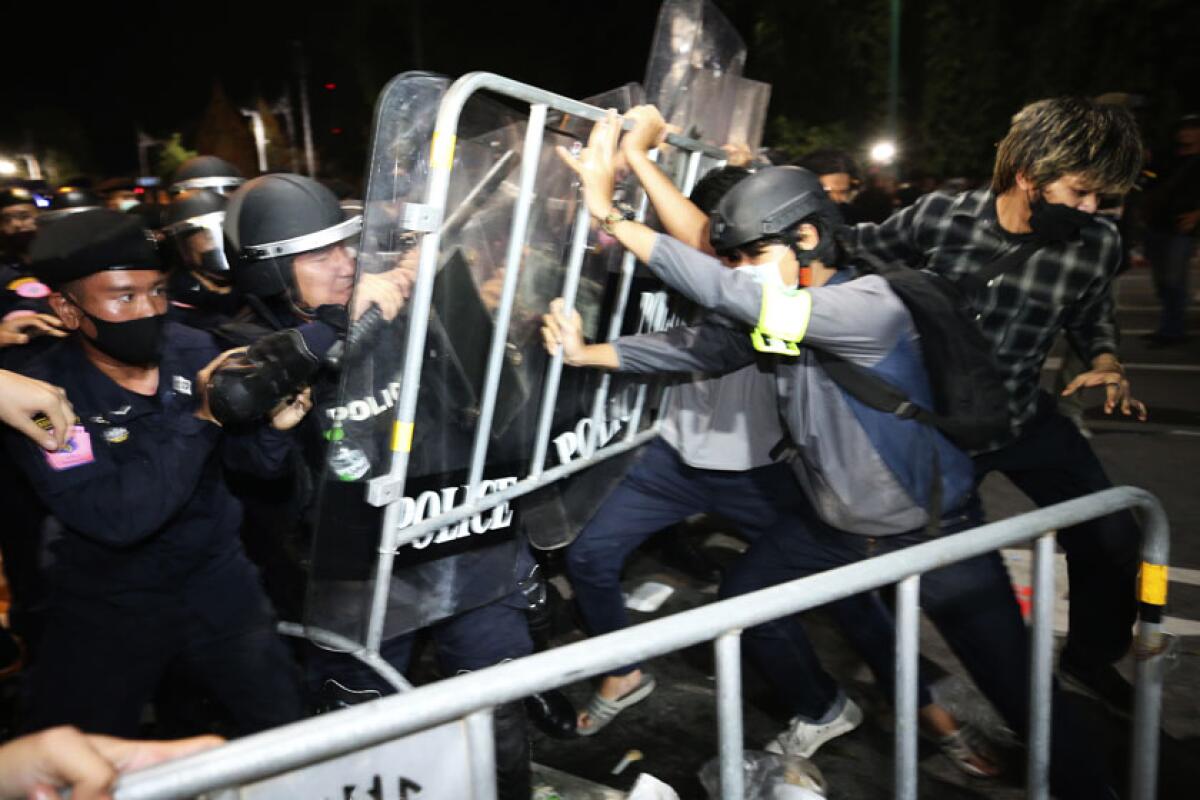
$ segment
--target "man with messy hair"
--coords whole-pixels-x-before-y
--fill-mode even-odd
[[[1096,213],[1101,195],[1126,193],[1140,171],[1142,148],[1135,121],[1126,109],[1081,98],[1056,98],[1034,102],[1019,111],[998,147],[991,188],[957,195],[930,193],[880,224],[859,224],[850,237],[858,247],[880,258],[930,270],[955,281],[962,288],[1005,379],[1012,419],[1010,435],[975,454],[977,480],[994,470],[1002,472],[1040,507],[1110,488],[1111,483],[1087,441],[1038,384],[1043,363],[1061,331],[1089,368],[1062,391],[1065,396],[1087,387],[1105,388],[1104,410],[1145,419],[1146,408],[1133,397],[1118,356],[1111,283],[1122,258],[1117,227]],[[1139,528],[1128,511],[1061,530],[1057,539],[1067,554],[1071,596],[1069,637],[1060,659],[1060,674],[1071,685],[1101,699],[1114,712],[1127,714],[1132,706],[1132,689],[1112,666],[1128,649],[1136,611],[1135,584],[1138,568]],[[992,271],[1007,255],[1006,265],[996,277],[971,278]]]

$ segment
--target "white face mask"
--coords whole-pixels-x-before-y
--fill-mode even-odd
[[[781,259],[767,262],[740,266],[735,269],[751,275],[755,281],[761,285],[785,289],[796,288],[796,283],[789,286],[782,280],[780,269]]]

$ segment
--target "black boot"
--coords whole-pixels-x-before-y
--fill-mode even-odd
[[[571,739],[578,738],[577,727],[578,712],[568,698],[560,690],[552,689],[524,698],[524,705],[529,718],[545,735],[558,739]]]

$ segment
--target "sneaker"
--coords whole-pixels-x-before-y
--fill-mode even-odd
[[[825,723],[814,723],[798,717],[793,718],[788,727],[764,747],[765,751],[781,755],[793,755],[809,758],[826,742],[856,729],[862,723],[864,716],[860,707],[847,697],[844,701],[841,711],[831,720]]]
[[[1110,664],[1095,666],[1083,666],[1064,659],[1060,660],[1059,675],[1064,687],[1098,700],[1113,714],[1126,719],[1132,716],[1134,692],[1132,685]]]

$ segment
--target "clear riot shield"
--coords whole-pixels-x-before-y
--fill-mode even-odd
[[[726,143],[732,105],[733,79],[740,76],[746,59],[746,47],[739,34],[711,0],[663,0],[644,79],[647,101],[657,107],[667,121],[680,127],[687,136],[719,146]]]
[[[547,463],[552,467],[592,456],[597,448],[646,429],[654,415],[644,409],[660,406],[661,383],[587,370],[565,371],[556,406]],[[647,330],[656,322],[653,304],[642,303],[640,290],[629,300],[636,264],[613,240],[593,225],[589,227],[588,243],[575,304],[583,319],[585,336],[592,341],[606,341],[623,334]],[[551,484],[516,501],[522,527],[531,544],[540,549],[559,549],[573,541],[641,452],[634,450],[601,462],[586,471]],[[645,102],[645,93],[639,84],[630,84],[584,99],[589,106],[623,112]],[[592,121],[562,113],[549,123],[583,141],[591,131]],[[635,179],[629,174],[617,187],[617,196],[635,205],[642,195]]]
[[[733,109],[726,141],[736,148],[744,148],[753,156],[761,146],[766,124],[771,91],[771,84],[740,77],[734,81]]]
[[[566,370],[549,405],[544,400],[548,360],[540,338],[540,319],[552,299],[564,293],[564,276],[571,253],[583,255],[570,289],[591,338],[603,334],[608,285],[620,278],[619,249],[613,241],[600,241],[579,200],[572,174],[553,152],[556,145],[577,146],[591,126],[565,118],[542,128],[535,147],[526,144],[527,116],[482,95],[471,95],[458,118],[444,206],[434,213],[426,203],[437,113],[449,81],[425,74],[406,74],[389,83],[378,104],[359,260],[359,274],[412,273],[437,230],[427,319],[419,320],[423,342],[414,423],[401,430],[393,423],[405,382],[404,358],[412,332],[408,312],[364,332],[352,327],[342,364],[339,403],[327,412],[328,466],[319,501],[305,625],[361,643],[382,593],[376,583],[381,528],[388,527],[384,506],[391,504],[392,524],[398,532],[512,485],[532,471],[556,464],[559,451],[550,436],[589,416],[602,376],[587,370]],[[397,546],[391,555],[382,638],[408,632],[498,598],[516,588],[519,522],[515,505],[505,503]],[[405,450],[403,497],[370,502],[369,487],[393,474],[396,449]],[[522,223],[515,226],[525,160],[534,174]]]
[[[482,397],[487,350],[505,270],[515,171],[522,157],[524,117],[480,95],[462,111],[446,204],[440,222],[440,244],[427,323],[404,497],[400,502],[400,529],[461,504]],[[363,642],[373,598],[384,509],[368,503],[368,481],[390,473],[394,446],[394,409],[404,383],[404,358],[411,317],[406,312],[369,334],[370,345],[343,358],[341,402],[330,414],[329,467],[320,500],[306,623]],[[421,217],[428,182],[430,147],[438,108],[449,80],[424,74],[406,74],[391,82],[380,97],[364,211],[364,230],[359,262],[360,276],[397,269],[414,272],[422,234],[435,222]],[[386,607],[385,638],[410,631],[501,597],[515,589],[518,548],[512,511],[506,505],[400,546],[394,554]],[[516,308],[503,363],[485,489],[510,485],[521,473],[531,430],[527,403],[544,364],[534,322],[544,305],[531,296]],[[557,187],[546,185],[546,195],[571,199],[542,205],[521,248],[531,266],[521,277],[526,286],[537,284],[540,272],[558,264],[569,232],[574,199],[562,175]],[[550,163],[551,152],[538,157]]]
[[[711,0],[664,0],[660,10],[644,81],[647,102],[657,107],[664,118],[690,138],[719,147],[729,144],[737,87],[746,58],[746,46],[737,31]],[[677,185],[690,185],[719,163],[714,159],[689,160],[688,154],[664,148],[661,164]]]
[[[668,321],[665,293],[645,294],[627,302],[634,261],[598,231],[581,202],[573,175],[554,153],[556,146],[578,147],[591,124],[571,122],[570,115],[593,121],[604,117],[601,109],[487,73],[472,73],[451,84],[436,76],[411,72],[389,82],[378,103],[357,281],[388,279],[412,287],[405,309],[390,323],[374,308],[352,323],[340,356],[341,383],[337,405],[324,410],[329,445],[317,516],[305,623],[314,641],[376,653],[383,639],[408,632],[499,598],[515,588],[522,543],[516,501],[586,468],[621,454],[651,438],[660,398],[648,385],[618,386],[587,370],[562,370],[561,353],[549,358],[540,344],[540,318],[556,295],[580,310],[593,339],[615,335],[632,309],[635,329],[658,329]],[[722,152],[701,143],[673,137],[694,168],[701,157],[720,159]],[[482,95],[484,89],[529,104],[520,111]]]

